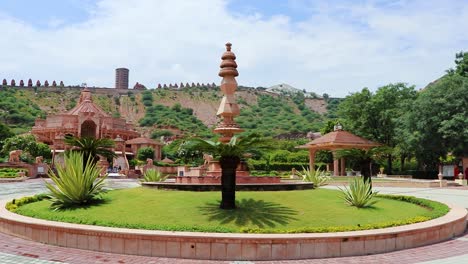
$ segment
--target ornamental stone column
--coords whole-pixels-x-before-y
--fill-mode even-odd
[[[239,76],[237,69],[237,65],[235,61],[236,57],[234,53],[231,50],[232,43],[226,43],[226,52],[223,53],[220,68],[219,76],[222,77],[220,88],[224,95],[217,112],[217,116],[223,119],[213,131],[221,135],[220,142],[227,143],[234,135],[243,131],[233,119],[240,114],[239,106],[235,101],[235,92],[237,88],[237,83],[235,77]]]

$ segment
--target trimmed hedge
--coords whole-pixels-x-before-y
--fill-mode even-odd
[[[297,171],[303,168],[308,168],[309,164],[308,163],[288,162],[277,162],[267,163],[266,161],[262,160],[250,160],[249,159],[248,164],[251,170],[262,171],[291,171],[294,167]]]
[[[43,200],[43,199],[48,198],[48,195],[46,194],[37,194],[39,195],[29,196],[23,197],[18,199],[14,199],[6,204],[6,209],[12,212],[14,212],[18,209],[17,208],[25,204],[31,203]]]
[[[19,172],[25,172],[27,176],[27,170],[16,168],[0,168],[0,178],[14,178],[18,177],[17,174]]]

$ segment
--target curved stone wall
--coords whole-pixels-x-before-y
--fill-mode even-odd
[[[373,230],[333,233],[293,234],[235,234],[184,232],[156,231],[103,227],[48,221],[23,216],[12,213],[5,209],[6,201],[1,201],[0,206],[0,232],[52,245],[106,252],[150,256],[202,259],[225,260],[271,260],[320,258],[374,254],[421,246],[444,241],[464,233],[466,226],[467,211],[463,208],[451,206],[451,211],[446,215],[440,218],[425,222],[404,226]]]

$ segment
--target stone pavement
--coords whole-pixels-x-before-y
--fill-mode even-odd
[[[80,264],[103,263],[143,263],[147,264],[156,263],[185,263],[189,264],[208,263],[256,264],[265,263],[281,264],[320,263],[330,264],[363,263],[413,263],[448,264],[468,263],[468,232],[461,237],[433,245],[398,251],[388,253],[365,256],[322,259],[278,261],[217,261],[195,260],[149,257],[125,255],[97,252],[53,246],[43,244],[10,236],[0,233],[0,264],[8,264],[13,263],[24,264],[28,263],[35,264],[52,264],[61,263]],[[468,190],[452,188],[392,188],[380,187],[375,189],[382,193],[403,194],[432,199],[455,204],[468,208]],[[5,183],[0,185],[0,198],[4,199],[28,195],[44,191],[43,186],[38,180],[25,183],[8,183],[8,188]],[[113,180],[113,188],[121,188],[138,186],[136,182],[127,180]],[[326,188],[337,188],[332,185]],[[15,187],[14,191],[10,190]]]

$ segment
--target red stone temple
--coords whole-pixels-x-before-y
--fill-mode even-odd
[[[67,147],[64,143],[65,134],[80,137],[107,138],[113,139],[116,144],[114,151],[118,156],[114,161],[114,166],[120,167],[124,170],[128,169],[128,160],[134,157],[139,149],[143,147],[151,147],[155,150],[154,160],[161,160],[161,148],[162,144],[147,138],[142,138],[138,132],[134,130],[133,125],[126,122],[125,119],[112,117],[104,111],[93,102],[91,92],[86,88],[83,89],[77,106],[65,113],[49,116],[45,119],[36,119],[35,124],[32,129],[32,133],[38,140],[50,146],[54,153],[54,160],[56,160],[55,154],[63,152]]]

